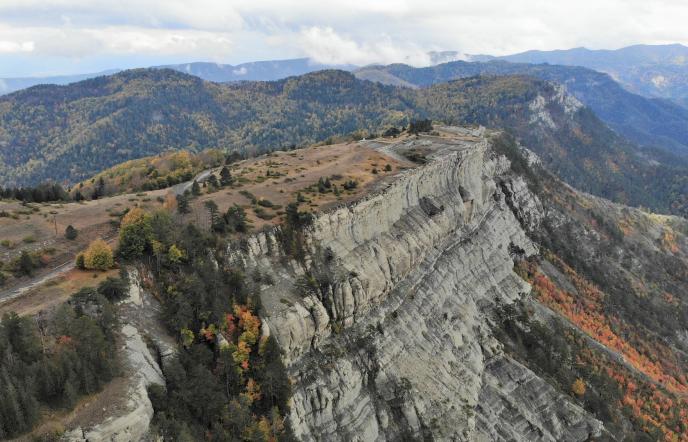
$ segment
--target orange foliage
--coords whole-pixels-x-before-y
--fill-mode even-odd
[[[586,390],[586,386],[583,380],[579,378],[580,379],[576,379],[572,385],[571,389],[573,393],[580,397],[581,397],[585,394]]]
[[[560,313],[587,334],[607,347],[623,355],[627,362],[656,382],[663,385],[672,392],[684,394],[688,394],[688,385],[681,376],[683,372],[679,367],[675,356],[671,350],[660,342],[649,343],[642,340],[639,333],[633,331],[631,327],[616,318],[606,316],[602,304],[604,294],[595,286],[580,276],[571,268],[557,258],[552,256],[551,261],[562,270],[573,284],[578,292],[576,296],[558,287],[532,264],[522,264],[523,269],[517,271],[531,283],[538,300],[552,309]],[[623,330],[627,336],[633,335],[633,343],[622,337],[615,330]]]

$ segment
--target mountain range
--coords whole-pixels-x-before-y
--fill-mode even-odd
[[[351,70],[357,67],[352,65],[332,66],[319,63],[307,58],[275,60],[250,62],[235,65],[206,62],[196,62],[156,66],[151,68],[170,69],[199,77],[205,80],[217,82],[244,81],[271,81],[320,70],[333,68]],[[121,69],[112,69],[105,71],[85,74],[39,77],[10,78],[0,79],[0,95],[9,93],[37,85],[47,84],[64,85],[105,75],[111,75],[121,71]],[[433,60],[446,61],[456,55],[454,52],[440,52],[431,54]]]
[[[596,113],[602,120],[619,133],[640,145],[664,148],[677,153],[688,154],[688,110],[665,99],[648,98],[627,91],[606,74],[582,67],[541,64],[537,65],[494,60],[487,62],[473,62],[457,61],[424,68],[415,68],[407,65],[399,64],[384,66],[371,66],[356,70],[355,75],[359,78],[388,84],[412,87],[423,87],[455,79],[479,75],[525,75],[565,85],[568,91]]]
[[[65,86],[39,86],[0,97],[0,175],[3,184],[26,185],[49,179],[74,183],[117,163],[174,149],[199,150],[209,148],[255,153],[321,141],[358,131],[361,135],[381,132],[393,126],[405,126],[412,118],[429,118],[453,124],[477,124],[511,131],[527,146],[534,150],[550,169],[579,189],[630,204],[683,214],[686,208],[688,165],[684,159],[664,151],[649,153],[612,131],[586,107],[556,84],[526,76],[472,77],[415,89],[385,85],[360,79],[345,71],[327,70],[271,82],[214,83],[164,68],[126,71]]]
[[[501,57],[483,56],[473,56],[471,60],[482,61],[498,58],[507,61],[521,63],[552,64],[587,67],[608,74],[630,91],[650,97],[659,97],[673,100],[684,106],[688,105],[688,47],[678,44],[668,45],[635,45],[615,50],[591,50],[583,48],[549,51],[530,51]]]

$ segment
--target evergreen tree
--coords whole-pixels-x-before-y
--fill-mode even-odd
[[[220,184],[223,186],[227,186],[232,184],[233,178],[229,169],[227,166],[223,166],[223,167],[220,172]]]
[[[188,197],[184,194],[180,194],[176,196],[177,206],[178,213],[185,214],[190,212]]]
[[[191,193],[195,196],[199,196],[201,193],[201,189],[199,183],[195,180],[194,179],[191,189]]]
[[[77,238],[78,234],[78,231],[72,225],[68,225],[66,229],[65,230],[65,238],[69,240],[73,240]]]

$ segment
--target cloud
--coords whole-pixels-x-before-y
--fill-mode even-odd
[[[247,68],[245,67],[240,67],[242,68],[232,70],[233,75],[237,75],[242,76],[247,74],[248,72]]]
[[[173,57],[177,63],[207,60],[236,64],[254,60],[309,56],[321,63],[335,64],[404,63],[421,66],[430,63],[427,52],[451,50],[472,54],[481,53],[500,55],[534,49],[544,50],[582,46],[593,48],[616,48],[635,43],[688,43],[688,29],[685,25],[688,3],[680,0],[581,0],[574,2],[535,0],[480,0],[422,0],[260,0],[0,0],[0,75],[33,69],[42,62],[46,70],[61,66],[76,66],[73,60],[95,60],[91,65],[109,68],[114,57],[140,65],[148,60]]]
[[[6,54],[10,53],[33,52],[35,45],[33,41],[29,41],[19,42],[14,41],[0,40],[0,53],[4,53]]]
[[[182,55],[212,58],[228,53],[232,47],[232,39],[228,33],[178,29],[162,29],[121,26],[117,27],[111,26],[99,28],[19,28],[0,26],[0,53],[30,52],[39,56],[78,58],[91,56],[114,55],[139,55],[143,54],[168,55]],[[21,41],[30,36],[35,38],[31,41]]]
[[[387,64],[392,63],[404,63],[416,66],[423,66],[431,63],[431,58],[427,51],[409,42],[395,42],[388,36],[382,35],[371,41],[359,42],[339,34],[329,27],[321,27],[313,26],[302,30],[300,34],[300,46],[307,56],[320,63],[338,65],[352,64],[357,65],[365,65],[375,63]]]

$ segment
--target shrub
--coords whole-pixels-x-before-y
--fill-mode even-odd
[[[78,269],[85,270],[85,266],[84,255],[83,253],[80,253],[76,256],[75,265]]]
[[[390,164],[386,164],[384,168],[385,171],[388,172],[392,171],[392,166]]]
[[[433,130],[432,122],[428,119],[424,119],[422,120],[412,120],[409,125],[408,132],[412,134],[416,134],[425,132],[429,132]]]
[[[120,278],[109,277],[102,282],[101,282],[97,289],[98,292],[110,301],[114,301],[119,300],[124,298],[128,290],[128,286],[126,281]]]
[[[73,240],[77,238],[78,234],[78,231],[72,225],[68,225],[66,229],[65,230],[65,238],[69,240]]]
[[[348,180],[342,185],[345,190],[352,190],[356,188],[357,186],[357,182],[354,180]]]
[[[114,262],[112,250],[106,242],[101,239],[97,239],[90,243],[83,256],[84,258],[84,265],[86,269],[101,270],[106,270],[114,266]]]

